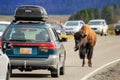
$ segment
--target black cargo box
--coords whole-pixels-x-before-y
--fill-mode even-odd
[[[42,7],[40,6],[36,6],[28,5],[26,6],[21,6],[16,9],[14,17],[15,17],[15,21],[23,20],[36,21],[46,21],[48,17],[47,14],[46,10]]]

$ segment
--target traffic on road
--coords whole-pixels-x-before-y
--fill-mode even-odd
[[[105,36],[107,37],[103,36],[99,36],[97,40],[96,47],[95,45],[93,60],[92,58],[93,65],[92,67],[88,67],[88,65],[84,65],[86,66],[84,67],[81,66],[82,62],[82,60],[80,60],[78,51],[76,52],[74,52],[74,40],[68,40],[67,42],[63,42],[63,44],[66,50],[66,54],[65,71],[65,75],[63,76],[58,77],[60,78],[51,78],[50,72],[46,70],[37,70],[30,72],[21,72],[18,70],[17,69],[13,70],[13,74],[11,78],[9,79],[14,80],[34,80],[32,79],[37,80],[74,80],[72,79],[77,80],[85,79],[85,77],[86,77],[90,74],[94,72],[95,75],[95,71],[96,71],[105,65],[109,63],[114,61],[115,60],[119,59],[120,54],[119,53],[119,49],[120,45],[117,43],[120,43],[120,37],[118,36]],[[112,44],[112,48],[111,46]]]
[[[16,9],[14,17],[14,21],[13,19],[4,30],[2,33],[2,36],[0,42],[1,51],[0,54],[0,59],[2,62],[0,65],[0,72],[4,72],[0,74],[0,80],[40,80],[38,79],[45,80],[51,80],[55,79],[60,80],[82,80],[86,79],[86,75],[90,74],[93,71],[104,65],[113,61],[119,59],[120,54],[119,53],[119,49],[120,45],[117,43],[120,43],[119,39],[120,37],[119,36],[115,36],[107,35],[108,26],[105,20],[106,19],[98,19],[90,20],[87,26],[83,20],[66,21],[63,25],[59,24],[60,25],[62,30],[60,30],[47,21],[48,17],[47,13],[44,7],[40,6],[26,5],[25,6],[21,6]],[[68,34],[72,35],[72,39],[67,38],[67,34]],[[77,33],[78,33],[77,37],[75,37],[76,32]],[[96,36],[97,33],[101,35],[101,36],[97,35]],[[3,60],[5,61],[3,66]],[[58,25],[56,22],[55,25]],[[87,56],[87,59],[84,58]],[[117,30],[119,29],[114,29]]]

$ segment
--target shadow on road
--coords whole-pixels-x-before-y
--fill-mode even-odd
[[[15,73],[17,74],[12,74],[11,78],[12,77],[13,78],[51,78],[50,74],[25,74]]]

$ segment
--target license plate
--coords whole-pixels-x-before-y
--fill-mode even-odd
[[[32,54],[32,48],[20,48],[20,54]]]

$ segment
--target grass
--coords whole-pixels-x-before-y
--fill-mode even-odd
[[[109,26],[108,30],[108,34],[111,35],[115,35],[114,28],[114,24],[110,24],[107,26]]]
[[[74,39],[73,35],[67,35],[67,38],[73,40]]]

